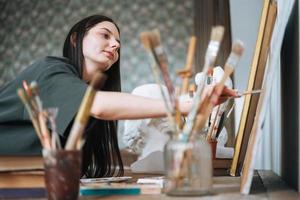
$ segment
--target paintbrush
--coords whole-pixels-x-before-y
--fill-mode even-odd
[[[217,139],[219,136],[224,126],[225,122],[225,113],[223,112],[220,118],[220,120],[215,134],[214,135],[214,139]]]
[[[203,74],[204,74],[203,78],[198,86],[195,94],[193,104],[190,113],[188,114],[186,122],[183,128],[183,132],[180,136],[182,141],[183,141],[187,142],[195,124],[196,117],[199,110],[201,100],[201,96],[205,83],[208,71],[210,67],[213,67],[215,62],[216,58],[224,32],[224,27],[220,26],[218,26],[212,28],[210,41],[207,48],[205,56],[205,60],[203,70]]]
[[[153,46],[151,43],[152,37],[152,33],[150,32],[142,32],[140,35],[141,41],[143,46],[147,52],[151,61],[152,61],[151,66],[152,71],[154,78],[160,89],[161,95],[163,99],[167,112],[167,116],[172,128],[175,134],[177,132],[177,128],[174,116],[173,115],[173,108],[169,105],[167,96],[166,95],[163,90],[162,86],[162,82],[159,73],[159,69],[157,65],[156,66],[157,61],[158,63],[157,56],[154,51]]]
[[[150,46],[153,50],[154,57],[160,70],[163,77],[164,82],[168,90],[172,107],[173,111],[175,111],[176,103],[175,90],[169,74],[168,66],[168,62],[167,57],[161,44],[160,34],[158,30],[156,29],[151,32],[150,33]]]
[[[157,63],[159,67],[169,94],[172,108],[172,113],[173,117],[175,114],[175,118],[176,124],[177,124],[179,129],[182,129],[182,125],[181,114],[179,109],[179,105],[178,100],[175,95],[175,90],[169,74],[167,57],[161,43],[160,35],[159,31],[156,29],[151,32],[150,37],[150,44],[154,54],[154,58],[156,58]]]
[[[232,50],[225,64],[224,69],[224,73],[222,77],[220,82],[216,84],[213,91],[210,96],[208,96],[204,99],[200,109],[201,110],[196,122],[195,126],[194,133],[197,132],[202,129],[204,125],[207,118],[211,112],[214,106],[217,102],[221,94],[224,87],[224,84],[227,78],[230,76],[234,69],[237,65],[240,58],[244,50],[243,43],[239,41],[235,41],[232,46]]]
[[[36,103],[39,113],[40,112],[43,110],[42,105],[42,101],[40,99],[38,91],[38,86],[36,81],[32,81],[34,82],[31,82],[30,86],[32,94]]]
[[[46,124],[46,120],[45,115],[46,115],[45,111],[43,111],[38,113],[38,117],[41,133],[43,137],[44,144],[44,148],[47,149],[51,149],[51,141],[49,131]]]
[[[197,114],[198,114],[199,109],[200,105],[202,92],[205,85],[205,81],[207,80],[207,76],[209,69],[213,67],[215,62],[216,58],[224,32],[224,27],[220,26],[217,26],[212,28],[210,41],[207,48],[205,56],[205,60],[203,68],[203,74],[204,74],[203,78],[197,88],[192,107],[190,113],[188,114],[186,122],[184,126],[182,134],[180,135],[180,139],[181,141],[186,142],[190,141],[193,136],[192,132],[194,128]],[[186,170],[182,167],[181,167],[176,177],[176,182],[180,181],[180,177],[182,173]],[[184,166],[188,159],[184,155],[181,162],[182,166]],[[183,154],[185,155],[186,153]]]
[[[221,122],[221,119],[224,113],[228,103],[228,101],[218,106],[219,109],[218,110],[216,114],[216,119],[214,125],[213,123],[212,131],[209,135],[208,133],[207,139],[210,140],[214,140],[216,139],[216,135]]]
[[[50,122],[51,128],[51,133],[52,139],[51,143],[52,149],[60,149],[62,148],[58,133],[57,134],[56,119],[58,112],[58,108],[49,108],[45,111],[47,112],[47,116]]]
[[[238,92],[238,96],[241,96],[251,94],[258,94],[262,92],[261,88],[260,90],[256,90],[246,91],[239,93],[241,92]]]
[[[235,103],[233,103],[233,104],[229,110],[226,114],[224,112],[223,114],[220,121],[218,129],[216,134],[216,138],[218,138],[221,132],[221,131],[223,128],[227,123],[229,119],[229,117],[233,110],[235,105]]]
[[[93,103],[94,97],[95,97],[97,88],[102,88],[106,80],[106,75],[98,71],[98,72],[95,73],[89,86],[88,86],[82,101],[80,107],[73,124],[65,147],[66,150],[73,150],[79,148],[81,145],[82,136],[90,115],[90,110]]]
[[[43,147],[44,145],[44,143],[42,135],[40,129],[39,124],[36,117],[33,115],[35,115],[32,110],[29,104],[29,100],[24,89],[20,88],[17,91],[17,93],[19,97],[25,106],[26,109],[28,113],[34,128]]]
[[[216,126],[218,123],[218,116],[220,112],[220,108],[221,106],[220,104],[217,108],[217,110],[213,119],[212,123],[210,124],[208,132],[207,137],[213,134],[214,130],[215,130]],[[210,118],[212,114],[211,114],[209,118]]]
[[[242,96],[247,95],[259,94],[263,91],[261,89],[259,90],[253,90],[241,92],[237,92],[237,96],[236,97],[226,96],[221,95],[220,98],[224,98],[223,99],[227,98],[228,100],[231,99],[242,97]]]

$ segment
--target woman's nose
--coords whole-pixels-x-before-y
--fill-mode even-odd
[[[111,47],[115,49],[118,49],[120,46],[119,42],[115,39],[112,39],[111,43]]]

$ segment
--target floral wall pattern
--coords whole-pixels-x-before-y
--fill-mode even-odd
[[[94,14],[103,14],[112,17],[119,25],[121,32],[121,41],[122,45],[121,56],[122,90],[129,92],[136,86],[146,83],[153,82],[153,80],[147,56],[140,42],[139,36],[140,32],[158,27],[161,33],[162,42],[168,55],[170,66],[170,72],[174,82],[181,81],[175,78],[175,70],[184,67],[189,36],[193,33],[193,0],[178,1],[174,0],[110,0],[4,0],[0,0],[0,38],[1,42],[0,49],[0,87],[13,78],[31,63],[35,60],[48,55],[61,56],[63,41],[69,29],[75,22],[84,17]]]
[[[193,33],[194,22],[193,7],[193,0],[186,0],[182,1],[174,0],[0,0],[0,77],[0,87],[12,79],[32,62],[48,55],[57,56],[61,56],[64,39],[72,25],[83,18],[93,14],[101,14],[109,16],[113,18],[119,26],[121,33],[121,68],[122,90],[129,92],[139,85],[154,82],[147,55],[141,44],[139,36],[141,32],[155,28],[159,29],[161,33],[162,44],[164,45],[170,65],[170,72],[172,80],[179,86],[181,80],[175,76],[175,71],[184,67],[189,38]],[[119,128],[119,134],[122,134],[123,124],[121,121]],[[120,146],[123,147],[120,139]]]

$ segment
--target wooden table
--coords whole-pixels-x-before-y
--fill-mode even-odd
[[[270,171],[266,171],[262,170],[255,173],[253,181],[251,190],[251,194],[247,195],[243,195],[239,193],[240,185],[240,177],[220,176],[213,178],[214,182],[213,187],[213,195],[206,196],[192,197],[178,197],[168,196],[164,194],[147,195],[129,196],[119,196],[97,197],[93,197],[86,198],[81,197],[80,200],[91,199],[99,199],[104,200],[108,199],[113,200],[126,200],[130,199],[135,200],[157,200],[155,199],[164,200],[180,200],[207,199],[212,200],[216,199],[221,200],[238,200],[242,199],[249,200],[253,199],[258,200],[264,200],[269,199],[280,200],[284,199],[287,200],[300,199],[300,194],[290,188],[283,182],[279,176]]]

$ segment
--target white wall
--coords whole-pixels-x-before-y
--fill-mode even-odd
[[[243,55],[237,68],[234,73],[234,78],[235,88],[241,91],[246,90],[248,82],[248,78],[249,74],[256,42],[261,14],[263,4],[263,0],[230,0],[231,23],[232,35],[232,40],[239,39],[243,41],[245,46],[245,51]],[[236,99],[235,116],[235,129],[237,132],[239,124],[244,100],[245,99],[240,98],[241,99]]]

